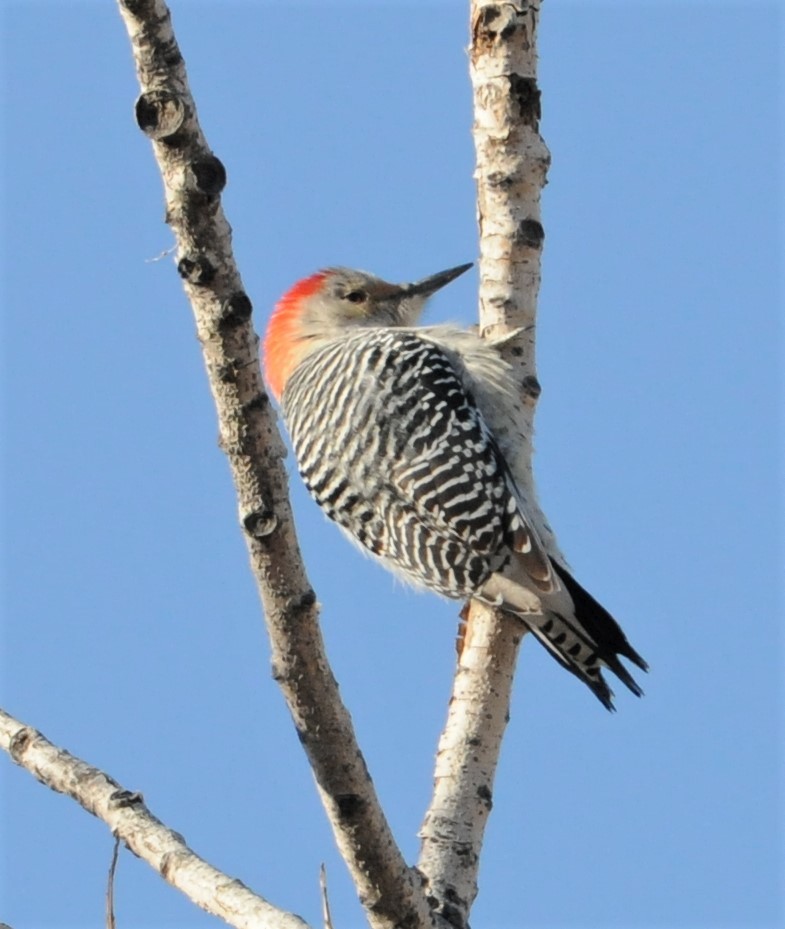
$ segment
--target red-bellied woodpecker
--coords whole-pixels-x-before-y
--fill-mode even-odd
[[[462,265],[412,284],[394,285],[364,272],[335,267],[321,271],[295,284],[276,305],[264,341],[264,361],[268,386],[280,402],[304,482],[324,512],[362,546],[406,580],[454,599],[474,598],[517,615],[562,665],[584,681],[607,708],[612,709],[612,693],[600,671],[606,666],[637,696],[642,692],[618,656],[648,669],[613,618],[573,579],[538,506],[528,467],[519,465],[512,428],[518,396],[510,368],[497,349],[469,331],[451,326],[415,326],[429,296],[472,266]]]

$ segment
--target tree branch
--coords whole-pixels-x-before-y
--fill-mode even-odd
[[[511,469],[522,486],[527,486],[536,528],[551,541],[552,535],[536,503],[531,466],[534,409],[539,390],[535,367],[535,313],[540,280],[540,258],[544,234],[540,218],[540,197],[550,157],[539,132],[539,91],[536,81],[536,29],[540,4],[494,2],[490,0],[473,0],[471,10],[471,72],[474,100],[474,136],[477,160],[478,220],[480,231],[480,327],[484,336],[500,341],[500,349],[511,364],[521,388],[522,402],[514,428],[517,457]],[[439,743],[433,798],[421,829],[422,847],[418,866],[426,878],[427,892],[438,901],[440,912],[456,927],[465,927],[477,890],[477,876],[484,831],[492,804],[494,778],[503,734],[509,715],[510,697],[519,644],[525,630],[520,621],[472,602],[446,725]]]
[[[163,178],[167,219],[177,239],[178,270],[192,306],[218,416],[221,444],[228,457],[238,497],[240,517],[263,606],[272,649],[273,674],[280,685],[311,766],[341,854],[346,861],[373,929],[431,926],[431,916],[417,874],[406,866],[382,811],[326,657],[317,618],[316,599],[305,573],[294,530],[284,463],[285,449],[261,378],[256,338],[250,319],[252,308],[231,253],[231,232],[218,199],[226,180],[224,165],[211,153],[200,127],[166,4],[161,0],[117,0],[131,40],[141,94],[136,105],[137,122],[150,139]]]
[[[136,105],[137,123],[151,140],[164,183],[166,217],[176,236],[178,269],[193,310],[218,415],[221,444],[228,457],[238,495],[239,513],[270,634],[273,668],[306,751],[339,848],[348,865],[373,929],[422,929],[436,925],[465,926],[477,889],[477,871],[502,736],[505,728],[522,623],[474,605],[455,680],[447,723],[439,744],[433,800],[424,820],[419,868],[427,883],[427,900],[418,874],[406,866],[383,814],[324,651],[315,597],[305,573],[289,508],[284,446],[261,379],[250,305],[232,255],[230,230],[219,201],[227,176],[202,134],[164,0],[117,0],[131,40],[142,93]],[[521,0],[518,5],[473,0],[471,66],[474,94],[481,263],[480,318],[483,334],[499,340],[519,379],[523,401],[514,428],[520,454],[512,469],[519,480],[531,482],[531,441],[535,400],[539,392],[534,365],[534,325],[543,234],[538,205],[549,157],[538,131],[539,93],[536,83],[535,28],[539,9]],[[108,776],[50,745],[40,734],[4,716],[3,746],[45,783],[74,797],[89,811],[102,816],[129,846],[199,904],[237,925],[303,927],[301,919],[277,909],[202,861],[147,811],[139,796],[124,791]],[[550,533],[541,513],[534,513],[537,530]]]
[[[276,907],[247,888],[242,882],[219,871],[191,850],[180,835],[167,827],[148,810],[140,794],[125,790],[110,776],[52,744],[39,732],[17,720],[0,709],[0,745],[14,760],[52,790],[68,795],[88,811],[106,823],[114,836],[122,840],[132,852],[152,866],[162,877],[200,907],[238,929],[307,929],[307,924],[299,917]]]

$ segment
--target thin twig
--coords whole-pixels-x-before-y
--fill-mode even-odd
[[[108,876],[106,898],[106,925],[107,929],[116,929],[116,925],[114,911],[114,882],[120,844],[120,839],[115,837],[111,862]]]
[[[323,862],[320,866],[320,887],[322,906],[322,910],[324,929],[333,929],[333,926],[328,896],[326,867]]]
[[[164,250],[157,255],[150,258],[145,259],[145,263],[157,263],[165,258],[170,256],[174,253],[176,249],[176,245],[174,245]]]

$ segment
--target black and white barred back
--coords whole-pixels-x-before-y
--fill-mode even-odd
[[[359,330],[312,353],[296,368],[285,387],[281,402],[303,481],[324,512],[367,549],[414,584],[430,588],[450,598],[465,599],[478,592],[487,579],[510,561],[513,532],[520,521],[516,497],[506,464],[471,394],[466,390],[446,353],[437,345],[408,330]]]

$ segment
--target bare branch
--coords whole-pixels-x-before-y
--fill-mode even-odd
[[[439,743],[433,797],[421,830],[422,848],[418,866],[427,879],[428,893],[439,901],[439,912],[455,927],[467,926],[469,910],[477,894],[477,872],[485,827],[492,807],[492,789],[501,743],[509,713],[509,703],[518,648],[524,631],[521,624],[504,614],[473,604],[454,684],[447,721]]]
[[[149,864],[166,880],[203,909],[239,929],[307,929],[307,924],[299,917],[276,907],[247,888],[242,882],[223,873],[202,859],[187,846],[182,836],[165,826],[148,810],[140,794],[129,791],[108,775],[49,742],[42,734],[0,710],[0,745],[14,760],[52,790],[68,795],[88,811],[106,823],[115,837],[123,841],[131,851]]]
[[[167,219],[177,240],[177,266],[193,309],[218,416],[221,444],[228,457],[238,495],[239,512],[270,635],[274,670],[311,764],[333,830],[374,929],[425,929],[446,919],[453,927],[464,927],[477,890],[477,871],[500,745],[508,715],[513,673],[523,627],[515,620],[473,607],[455,682],[448,720],[439,745],[433,801],[425,819],[419,868],[427,883],[427,899],[418,874],[406,866],[384,817],[324,651],[315,596],[303,568],[288,500],[283,443],[260,376],[251,305],[232,257],[230,229],[219,202],[227,174],[210,150],[199,126],[182,59],[164,0],[117,0],[131,40],[142,93],[136,105],[137,123],[151,140],[164,183]],[[523,400],[517,431],[521,454],[514,473],[530,474],[534,404],[538,393],[534,361],[534,320],[543,233],[538,200],[549,158],[538,132],[539,94],[536,84],[535,31],[538,9],[529,5],[473,0],[471,61],[475,101],[479,223],[481,234],[481,328],[488,337],[505,339],[503,350],[519,374]],[[101,818],[136,852],[203,907],[237,926],[304,926],[299,918],[276,908],[209,866],[148,812],[140,796],[123,791],[110,777],[50,745],[41,735],[8,717],[7,750],[52,789],[68,793]]]
[[[510,463],[517,482],[527,489],[527,514],[550,552],[558,552],[555,538],[538,506],[532,478],[534,415],[540,388],[536,373],[535,344],[536,309],[541,277],[541,257],[544,238],[540,201],[551,157],[539,133],[540,93],[537,81],[536,33],[540,3],[496,3],[491,0],[472,0],[471,75],[474,93],[474,136],[477,160],[478,220],[480,231],[480,328],[485,336],[499,343],[502,353],[513,367],[522,394],[518,421],[515,425],[517,458]]]
[[[538,131],[539,91],[536,81],[536,28],[540,5],[473,0],[471,12],[472,41],[470,53],[474,102],[480,244],[480,327],[484,335],[497,341],[500,349],[511,363],[521,386],[522,404],[514,427],[518,457],[511,467],[522,486],[530,487],[534,406],[539,392],[535,369],[534,329],[543,236],[539,201],[550,157]],[[433,799],[421,829],[422,849],[418,867],[426,878],[428,893],[438,901],[439,912],[456,927],[467,926],[469,911],[477,893],[477,875],[485,826],[492,804],[494,777],[506,722],[519,643],[525,630],[519,621],[472,602],[446,725],[439,744]],[[544,537],[553,538],[531,492],[530,501],[537,527]]]
[[[251,324],[251,306],[232,255],[231,232],[219,200],[226,178],[225,168],[210,150],[200,128],[181,53],[174,37],[169,11],[163,0],[117,0],[131,41],[141,93],[136,105],[137,122],[151,140],[164,183],[166,217],[176,236],[179,273],[192,306],[218,416],[221,444],[228,457],[238,497],[240,518],[263,605],[272,649],[273,674],[280,685],[311,766],[339,848],[349,868],[372,926],[381,929],[404,924],[414,929],[432,924],[417,874],[406,866],[382,811],[324,651],[315,596],[306,576],[294,530],[284,463],[285,449],[261,378],[256,337]]]

